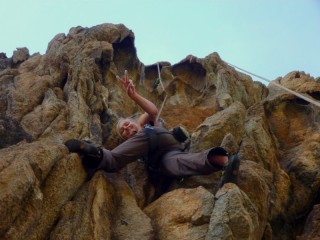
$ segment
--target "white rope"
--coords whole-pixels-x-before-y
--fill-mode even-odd
[[[159,80],[162,88],[165,93],[166,93],[164,86],[162,82],[160,69],[159,64],[160,63],[157,63],[158,75]]]
[[[157,63],[158,73],[158,78],[160,82],[162,88],[165,93],[165,97],[163,101],[157,116],[156,118],[156,122],[158,121],[164,106],[167,99],[167,92],[165,90],[164,86],[162,82],[160,69],[159,64],[160,63]]]
[[[273,81],[269,80],[265,78],[250,72],[234,65],[227,62],[225,62],[229,65],[250,75],[254,76],[270,83],[298,97],[306,101],[319,107],[320,107],[320,102],[317,101],[311,98],[305,96],[301,94],[283,86]]]

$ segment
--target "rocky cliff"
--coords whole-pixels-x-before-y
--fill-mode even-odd
[[[268,87],[227,65],[215,52],[202,59],[189,56],[178,63],[160,62],[159,67],[167,96],[161,117],[165,120],[168,128],[181,124],[185,125],[192,134],[191,152],[215,146],[222,145],[231,152],[239,152],[241,162],[238,185],[230,183],[219,189],[217,185],[221,172],[206,176],[195,176],[178,181],[167,181],[151,182],[142,163],[138,161],[130,164],[117,173],[97,172],[89,182],[79,156],[68,152],[63,143],[70,138],[85,139],[112,149],[120,143],[114,127],[119,117],[132,115],[140,110],[121,89],[115,77],[127,69],[139,93],[151,100],[160,108],[165,96],[161,86],[156,87],[155,82],[158,77],[158,64],[146,66],[139,61],[134,43],[134,33],[123,25],[102,24],[91,28],[74,27],[67,35],[59,34],[49,43],[45,55],[35,54],[30,56],[27,48],[16,49],[11,59],[0,53],[0,238],[8,240],[55,239],[137,239],[253,239],[319,239],[320,133],[319,125],[320,117],[319,107],[314,105],[272,85]],[[314,99],[320,100],[320,84],[318,80],[302,72],[292,72],[274,81],[292,90]]]

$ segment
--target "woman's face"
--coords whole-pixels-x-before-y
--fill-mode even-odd
[[[118,131],[121,136],[126,140],[133,136],[134,135],[141,130],[141,127],[136,123],[133,120],[129,119],[123,119],[122,121],[121,119],[118,125]]]

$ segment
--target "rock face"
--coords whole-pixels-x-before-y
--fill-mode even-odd
[[[122,25],[103,24],[90,28],[75,27],[67,35],[59,34],[49,43],[46,54],[30,56],[27,48],[18,49],[11,59],[0,53],[0,238],[8,240],[41,239],[204,239],[311,239],[319,239],[320,133],[320,112],[318,107],[271,84],[267,87],[224,63],[216,52],[202,59],[190,56],[173,65],[167,62],[160,62],[159,67],[165,93],[160,85],[155,85],[158,74],[158,64],[146,66],[139,60],[135,49],[133,32]],[[169,128],[182,123],[192,134],[191,152],[222,144],[229,152],[238,152],[241,160],[238,186],[229,182],[218,190],[219,172],[206,176],[193,176],[180,181],[152,183],[140,161],[130,164],[117,173],[97,172],[89,182],[79,156],[68,152],[63,143],[70,138],[86,139],[110,149],[118,145],[119,140],[114,128],[118,118],[135,114],[139,109],[124,93],[117,82],[116,75],[121,75],[126,68],[138,92],[160,107],[166,94],[167,98],[161,115]],[[274,82],[316,100],[320,100],[320,82],[302,72],[292,72]]]

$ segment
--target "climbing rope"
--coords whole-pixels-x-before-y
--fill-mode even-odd
[[[279,84],[275,82],[263,77],[253,73],[241,68],[227,62],[226,62],[228,65],[237,69],[248,74],[256,77],[280,88],[302,99],[306,101],[319,107],[320,107],[320,102],[317,101],[304,95],[294,91]]]
[[[159,63],[157,63],[158,75],[158,79],[156,80],[160,82],[159,83],[161,86],[165,94],[165,97],[163,101],[157,116],[156,119],[156,123],[159,119],[164,106],[167,99],[167,93],[165,89],[161,78],[161,74],[160,70]]]

